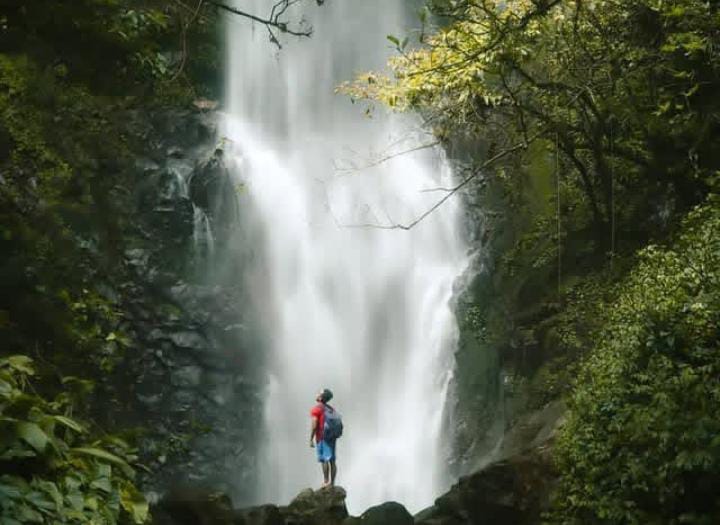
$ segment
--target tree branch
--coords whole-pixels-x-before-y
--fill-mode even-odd
[[[469,175],[454,187],[448,188],[436,189],[439,191],[447,191],[447,193],[427,210],[411,222],[407,224],[402,224],[398,223],[385,225],[377,224],[366,224],[342,225],[348,228],[366,228],[385,229],[390,230],[395,229],[410,230],[444,204],[449,199],[481,174],[483,170],[498,161],[516,151],[527,148],[531,142],[535,140],[540,134],[535,134],[528,141],[524,141],[510,148],[503,150],[484,162],[479,166]]]
[[[353,166],[345,167],[335,165],[335,172],[350,173],[372,168],[398,157],[408,154],[426,149],[433,148],[441,144],[441,140],[435,140],[431,142],[420,144],[416,146],[403,150],[383,155],[375,159],[371,160],[367,163],[361,166]]]
[[[271,40],[278,45],[279,44],[272,30],[274,29],[282,33],[297,36],[308,37],[312,35],[312,28],[302,29],[292,29],[286,21],[280,20],[290,6],[297,3],[302,0],[280,0],[274,4],[269,17],[265,18],[236,8],[215,0],[207,0],[207,3],[217,8],[236,15],[241,16],[266,26],[271,33]],[[319,4],[323,3],[318,1]]]

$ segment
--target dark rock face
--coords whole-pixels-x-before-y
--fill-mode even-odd
[[[217,115],[210,112],[187,109],[145,114],[130,112],[125,121],[141,151],[130,171],[132,198],[120,253],[126,271],[121,281],[112,283],[105,294],[117,303],[123,319],[123,332],[129,338],[124,359],[105,380],[104,388],[121,401],[122,406],[114,408],[108,426],[141,427],[144,431],[140,444],[141,460],[152,472],[142,474],[141,485],[151,499],[186,485],[218,488],[241,502],[252,499],[255,434],[262,420],[258,386],[250,378],[257,377],[252,360],[255,353],[245,327],[251,325],[243,308],[248,294],[241,281],[215,278],[222,270],[237,277],[239,268],[226,269],[222,263],[224,233],[238,228],[240,218],[232,185],[217,144]],[[210,255],[211,241],[218,250]],[[98,420],[106,415],[100,410]]]
[[[414,519],[404,506],[396,502],[387,502],[370,508],[364,512],[357,522],[358,524],[367,525],[413,525]]]
[[[285,519],[282,513],[278,507],[273,505],[264,505],[236,512],[234,524],[237,525],[285,525]]]
[[[437,499],[435,505],[416,516],[416,524],[421,525],[528,525],[541,523],[541,513],[548,508],[550,494],[557,479],[550,452],[550,447],[546,445],[530,452],[497,462],[474,474],[464,477],[447,493]]]
[[[170,492],[152,511],[153,523],[157,525],[234,525],[234,514],[230,498],[224,494],[205,491],[197,489],[184,489]]]

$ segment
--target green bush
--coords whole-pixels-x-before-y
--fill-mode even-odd
[[[91,440],[86,426],[71,417],[72,397],[68,392],[88,390],[90,383],[73,378],[64,378],[67,390],[51,402],[37,394],[29,380],[35,373],[31,359],[21,355],[0,359],[0,473],[0,523],[7,525],[30,523],[62,524],[66,523],[83,524],[145,523],[148,518],[148,505],[133,484],[134,470],[128,463],[134,459],[128,444],[113,435],[96,440]]]
[[[609,320],[602,333],[598,344],[583,365],[571,401],[568,421],[558,437],[557,458],[562,477],[551,521],[562,523],[720,523],[720,347],[720,198],[712,195],[707,203],[690,214],[672,248],[647,247],[641,254],[640,261],[617,300],[609,305]]]

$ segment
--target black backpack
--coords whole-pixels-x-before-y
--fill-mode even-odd
[[[341,415],[331,407],[325,405],[324,411],[323,440],[333,441],[342,436],[343,430],[343,425]]]

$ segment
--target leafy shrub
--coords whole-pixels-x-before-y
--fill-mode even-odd
[[[616,302],[610,304],[609,320],[595,349],[584,364],[572,398],[568,420],[558,439],[557,457],[562,477],[552,521],[563,523],[719,523],[720,505],[717,489],[720,479],[720,299],[720,198],[711,195],[708,203],[692,212],[684,223],[682,233],[671,248],[647,247]]]
[[[0,478],[0,521],[5,525],[29,523],[46,523],[51,524],[72,523],[83,524],[146,523],[148,516],[148,506],[132,482],[134,471],[128,462],[134,459],[128,445],[117,437],[107,436],[91,442],[86,426],[70,416],[72,409],[71,386],[87,387],[89,383],[72,378],[65,378],[67,390],[53,401],[48,401],[35,392],[29,379],[35,374],[31,358],[20,355],[0,359]]]

